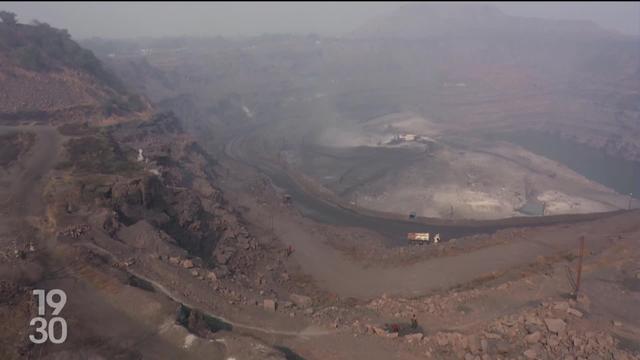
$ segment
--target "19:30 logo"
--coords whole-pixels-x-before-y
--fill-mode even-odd
[[[66,293],[62,290],[58,289],[53,289],[47,292],[42,289],[36,289],[32,292],[38,299],[38,317],[31,319],[30,326],[35,326],[36,334],[29,335],[30,341],[36,344],[42,344],[48,341],[55,344],[61,344],[65,342],[67,338],[67,325],[66,320],[58,316],[62,310],[66,303],[67,299]],[[45,318],[46,314],[46,305],[53,309],[51,315],[55,316],[48,320]]]

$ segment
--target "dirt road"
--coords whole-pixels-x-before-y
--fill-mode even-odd
[[[421,232],[440,233],[442,240],[478,234],[489,234],[501,229],[524,226],[539,226],[563,223],[578,222],[611,216],[612,213],[513,218],[497,220],[471,221],[451,221],[440,219],[422,218],[412,221],[386,216],[362,209],[355,210],[323,198],[304,189],[284,171],[254,150],[251,146],[259,141],[251,135],[259,132],[263,127],[257,127],[252,129],[240,132],[225,145],[225,155],[232,160],[254,169],[267,175],[275,185],[285,190],[292,196],[293,202],[304,216],[322,223],[347,227],[361,227],[377,232],[383,236],[387,245],[396,246],[406,244],[406,234],[410,232]]]
[[[417,262],[407,266],[391,267],[378,266],[366,267],[349,259],[326,243],[326,235],[310,230],[318,222],[341,228],[348,233],[350,227],[368,228],[384,236],[401,236],[411,231],[438,231],[459,236],[483,232],[491,232],[503,228],[525,225],[519,224],[514,220],[474,222],[475,226],[440,226],[381,218],[360,213],[327,203],[304,191],[275,166],[247,152],[244,142],[248,141],[246,134],[233,139],[227,144],[226,153],[231,159],[269,176],[277,186],[285,188],[296,200],[297,209],[304,217],[298,217],[260,204],[250,196],[240,194],[236,200],[249,209],[246,215],[251,223],[259,224],[265,229],[272,228],[274,233],[286,244],[291,244],[296,248],[295,257],[305,272],[311,275],[324,287],[342,296],[366,299],[375,297],[384,293],[407,296],[416,296],[453,287],[515,268],[536,262],[539,257],[560,255],[574,248],[579,233],[589,234],[586,241],[601,242],[611,230],[630,226],[629,217],[638,216],[633,213],[602,214],[598,215],[530,218],[526,226],[553,225],[536,229],[526,238],[509,239],[508,243],[449,257],[443,257]],[[567,227],[559,224],[575,222],[590,220]],[[241,177],[246,178],[246,172]]]
[[[10,210],[11,214],[17,217],[40,214],[43,209],[40,190],[42,185],[41,181],[55,163],[56,157],[58,153],[60,144],[60,136],[55,128],[47,126],[0,126],[0,134],[22,131],[32,132],[36,134],[36,140],[33,146],[21,164],[22,171],[20,171],[8,180],[9,184],[2,205],[3,209]]]
[[[70,245],[56,242],[53,234],[39,242],[45,246],[37,250],[42,255],[37,259],[45,274],[35,287],[44,288],[60,288],[66,292],[69,302],[65,308],[65,315],[73,325],[69,341],[81,343],[86,336],[95,336],[105,339],[104,351],[140,351],[152,358],[217,358],[219,344],[205,342],[200,353],[194,349],[183,349],[180,342],[189,334],[173,325],[174,308],[180,303],[194,309],[198,308],[189,299],[171,291],[162,283],[130,269],[129,273],[150,283],[157,292],[151,293],[125,286],[109,275],[77,259],[77,249],[82,245],[96,253],[113,257],[106,250],[90,243]],[[1,180],[8,184],[2,197],[6,215],[0,221],[1,232],[15,235],[44,215],[45,204],[41,196],[47,174],[56,164],[62,140],[54,127],[1,126],[0,134],[22,131],[35,133],[36,137],[30,149],[22,155],[17,164]],[[280,329],[238,322],[203,309],[198,309],[205,314],[233,326],[233,334],[246,334],[259,337],[290,337],[303,339],[334,334],[337,330],[327,330],[312,326],[301,329]],[[153,311],[131,314],[131,307],[143,307],[151,303]],[[138,345],[118,348],[125,339]],[[55,352],[59,349],[50,349],[43,352]],[[105,324],[103,328],[97,324]]]
[[[332,235],[317,230],[317,226],[308,219],[297,217],[269,207],[257,204],[248,196],[243,196],[240,203],[250,210],[245,214],[250,222],[261,225],[265,230],[273,226],[273,233],[286,244],[292,244],[296,249],[294,256],[304,271],[315,278],[321,286],[342,296],[366,299],[377,297],[383,294],[407,296],[418,296],[458,286],[478,279],[500,274],[508,270],[534,263],[541,257],[561,255],[570,250],[574,250],[580,234],[587,234],[586,239],[591,246],[605,241],[612,231],[624,232],[626,228],[632,228],[636,226],[632,218],[637,218],[638,213],[627,213],[598,220],[565,226],[561,225],[531,229],[526,237],[508,239],[509,243],[483,248],[454,256],[440,257],[420,261],[404,266],[365,266],[350,259],[327,243],[327,237]],[[353,230],[343,229],[348,232]]]
[[[60,358],[91,358],[99,354],[111,358],[144,354],[147,358],[168,359],[180,358],[196,360],[205,357],[221,360],[223,351],[213,343],[203,343],[190,349],[183,349],[184,339],[188,334],[185,330],[173,325],[174,303],[156,294],[148,294],[141,290],[125,286],[105,271],[98,270],[77,259],[77,253],[69,245],[57,243],[54,234],[38,233],[36,224],[41,223],[46,203],[41,199],[46,176],[56,163],[62,141],[61,136],[53,126],[0,126],[0,134],[20,132],[30,132],[36,135],[34,143],[0,179],[6,185],[1,189],[0,198],[3,214],[0,218],[0,235],[10,243],[2,242],[3,249],[10,248],[28,249],[30,244],[35,244],[34,255],[30,254],[23,260],[0,264],[0,279],[16,279],[25,271],[34,274],[40,274],[31,286],[35,288],[48,289],[57,288],[65,291],[68,301],[62,313],[69,325],[69,336],[64,345],[54,346],[49,344],[37,345],[33,353]],[[16,329],[29,327],[28,319],[8,317],[6,325],[12,337]],[[160,327],[168,320],[170,326]]]

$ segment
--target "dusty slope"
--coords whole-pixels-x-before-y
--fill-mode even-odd
[[[129,103],[137,98],[121,91],[98,72],[88,70],[74,61],[97,60],[71,40],[66,33],[46,26],[1,23],[0,28],[0,55],[5,84],[16,89],[6,94],[1,123],[2,141],[11,142],[21,140],[11,135],[19,132],[32,135],[33,141],[16,154],[8,157],[0,176],[3,215],[0,225],[0,310],[2,340],[0,355],[3,359],[41,358],[119,358],[196,359],[206,357],[221,359],[236,356],[255,358],[284,359],[284,352],[254,338],[230,332],[217,333],[218,341],[212,341],[213,333],[223,330],[209,325],[197,309],[186,310],[186,320],[175,316],[180,304],[153,290],[125,270],[139,257],[148,257],[165,267],[158,278],[164,282],[180,268],[183,283],[198,283],[209,293],[213,291],[203,279],[222,283],[241,266],[246,271],[256,271],[250,266],[264,266],[264,255],[278,256],[278,250],[256,244],[242,228],[234,214],[223,208],[224,200],[213,184],[212,160],[182,129],[178,120],[171,114],[150,115],[147,103]],[[63,288],[69,300],[63,313],[70,327],[69,336],[64,345],[34,345],[28,339],[30,319],[35,313],[31,290],[35,288]],[[61,50],[43,40],[53,38],[62,41],[63,53],[56,57],[48,52]],[[32,64],[15,55],[24,51],[42,61]],[[195,263],[201,275],[191,273],[183,266],[187,261]],[[136,160],[139,147],[145,149],[144,158]],[[111,258],[103,256],[105,251],[118,254]],[[85,247],[85,242],[91,243],[97,250]],[[239,241],[246,245],[239,252]],[[217,273],[210,271],[215,263]]]

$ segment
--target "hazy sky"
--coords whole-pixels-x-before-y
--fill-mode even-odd
[[[21,22],[28,22],[35,18],[60,28],[66,28],[77,39],[95,36],[120,38],[125,37],[177,35],[250,35],[266,33],[313,33],[337,35],[348,32],[367,20],[391,11],[402,4],[398,2],[359,2],[355,3],[337,2],[258,2],[224,2],[220,3],[184,2],[175,3],[163,2],[156,3],[118,2],[93,3],[86,2],[2,2],[0,9],[16,12]],[[515,15],[562,19],[590,19],[604,27],[632,34],[640,34],[640,2],[554,2],[508,3],[494,3],[507,13]]]

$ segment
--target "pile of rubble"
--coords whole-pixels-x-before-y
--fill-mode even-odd
[[[58,235],[61,236],[70,238],[75,240],[79,238],[90,230],[90,226],[86,224],[80,224],[82,225],[77,225],[69,227],[64,230],[60,231]]]
[[[420,346],[426,355],[435,358],[450,358],[472,360],[501,359],[513,358],[532,359],[640,359],[640,354],[632,354],[618,347],[618,342],[607,330],[591,331],[588,321],[584,319],[588,312],[590,303],[588,297],[582,296],[576,301],[572,300],[551,302],[546,302],[535,308],[530,308],[520,313],[497,319],[482,328],[467,334],[453,331],[441,331],[431,334],[412,334],[404,337],[380,326],[368,325],[364,332],[387,338],[400,338],[412,346]],[[384,296],[371,302],[368,306],[377,310],[394,311],[396,316],[406,316],[404,314],[418,309],[407,305],[411,300],[391,300]],[[461,294],[461,296],[474,296],[476,291],[472,290]],[[403,311],[399,310],[403,305],[407,306]],[[391,303],[391,308],[383,308]],[[615,322],[612,326],[621,326]],[[420,304],[431,303],[426,301]]]
[[[478,289],[469,289],[471,290],[453,292],[442,294],[437,294],[429,297],[416,299],[394,298],[388,296],[384,294],[379,298],[372,300],[367,304],[367,308],[371,309],[386,316],[391,316],[395,318],[401,318],[405,319],[416,313],[441,314],[457,310],[459,306],[482,295],[484,292]],[[500,291],[508,288],[509,284],[504,284],[491,290],[495,291]]]

